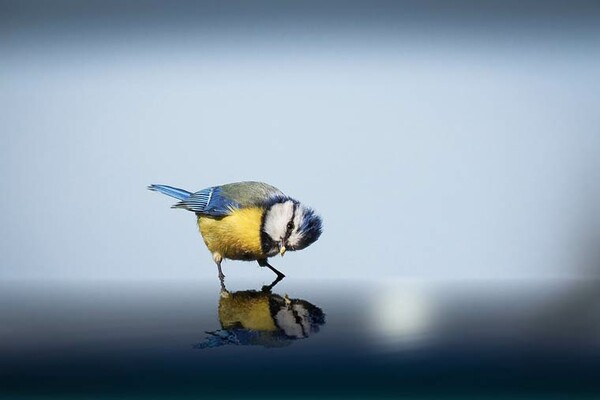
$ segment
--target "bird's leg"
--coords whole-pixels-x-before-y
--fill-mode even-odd
[[[220,262],[217,264],[218,270],[218,275],[220,282],[221,290],[221,294],[227,293],[227,290],[225,284],[225,276],[222,271],[221,267],[221,263]]]
[[[267,259],[262,259],[257,261],[261,267],[267,267],[273,271],[278,276],[279,280],[283,279],[285,276],[285,275],[272,266],[267,262]]]
[[[220,270],[220,265],[219,268],[219,277],[221,289],[221,293],[226,293],[227,291],[226,287],[225,286],[225,281],[224,279],[225,277]]]
[[[221,267],[221,263],[219,263],[217,264],[218,270],[218,276],[221,281],[223,281],[225,277],[225,276],[222,271]]]
[[[213,258],[218,268],[218,276],[220,280],[222,285],[224,284],[224,280],[225,276],[222,271],[221,267],[221,263],[223,259],[223,258],[220,253],[215,252],[214,254],[213,252]]]
[[[280,282],[284,277],[283,275],[278,275],[276,279],[269,285],[264,285],[261,289],[262,292],[271,292],[272,288]]]

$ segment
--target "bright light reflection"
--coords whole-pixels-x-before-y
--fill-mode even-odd
[[[372,319],[370,326],[378,341],[385,346],[402,347],[416,347],[424,344],[425,339],[431,336],[437,309],[432,291],[422,284],[416,283],[402,282],[383,285],[378,293],[373,298],[370,315]]]

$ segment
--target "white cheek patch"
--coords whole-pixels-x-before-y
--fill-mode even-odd
[[[302,332],[304,337],[306,337],[310,334],[311,330],[310,318],[310,314],[306,308],[301,304],[294,304],[293,309],[300,318],[300,323],[302,327]]]
[[[282,308],[275,316],[276,322],[280,329],[282,329],[287,336],[295,338],[301,338],[305,337],[302,330],[302,326],[296,322],[296,318],[292,310],[287,308]]]
[[[290,247],[294,247],[298,245],[303,237],[303,233],[299,229],[300,225],[301,225],[304,218],[304,214],[305,210],[300,204],[296,210],[293,223],[294,223],[294,228],[288,240],[288,244]]]
[[[287,230],[287,225],[294,213],[294,203],[291,201],[285,201],[287,202],[274,204],[267,212],[263,229],[273,240],[278,241],[285,237]]]
[[[287,336],[297,338],[304,338],[309,336],[311,332],[310,314],[306,308],[301,304],[295,304],[290,308],[288,307],[280,309],[275,316],[278,327],[282,329]]]

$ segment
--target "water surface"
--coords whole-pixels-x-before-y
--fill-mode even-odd
[[[408,394],[420,397],[488,394],[545,398],[549,395],[590,396],[600,393],[600,326],[597,284],[581,282],[524,281],[510,282],[440,282],[404,281],[386,282],[328,281],[299,281],[287,278],[270,289],[263,282],[227,281],[223,290],[215,276],[214,281],[115,282],[3,283],[0,295],[0,395],[12,398],[83,396],[164,398],[183,397],[242,397],[323,396],[385,397]]]

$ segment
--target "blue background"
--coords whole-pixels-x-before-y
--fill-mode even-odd
[[[263,180],[317,209],[325,221],[323,238],[308,249],[273,262],[290,277],[468,279],[542,278],[565,279],[596,274],[600,256],[600,131],[600,46],[597,2],[345,2],[240,2],[2,1],[0,16],[0,173],[0,233],[0,279],[150,279],[215,277],[216,269],[197,231],[193,214],[168,208],[173,202],[145,189],[149,183],[165,183],[191,190],[239,180]],[[237,276],[271,275],[252,264],[228,262],[224,269]]]

